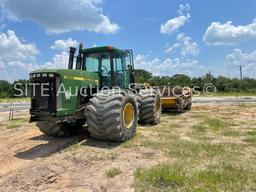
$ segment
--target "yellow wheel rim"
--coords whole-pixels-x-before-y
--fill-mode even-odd
[[[135,113],[133,105],[131,103],[127,103],[124,108],[123,113],[123,119],[125,127],[129,129],[130,128],[131,128],[134,122]]]

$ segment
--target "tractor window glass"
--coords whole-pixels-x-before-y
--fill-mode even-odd
[[[89,72],[98,72],[99,67],[100,57],[101,55],[98,53],[89,53],[91,54],[86,54],[84,57],[83,71],[84,70],[85,70]]]
[[[110,87],[111,85],[111,69],[110,54],[106,52],[96,52],[94,53],[88,53],[84,55],[84,62],[83,69],[89,72],[96,72],[100,73],[102,86],[106,86]]]
[[[124,58],[121,54],[118,54],[114,56],[113,61],[114,67],[114,71],[116,86],[118,86],[122,88],[127,87],[125,86],[126,84],[126,69],[125,65]]]
[[[110,87],[111,85],[111,69],[110,54],[108,53],[101,53],[100,62],[100,70],[102,86],[105,86]]]
[[[98,71],[99,59],[97,58],[90,57],[86,57],[85,61],[86,65],[86,71],[91,72],[96,72]]]
[[[128,69],[128,66],[132,66],[131,59],[130,55],[128,53],[125,57],[126,68],[127,67]]]

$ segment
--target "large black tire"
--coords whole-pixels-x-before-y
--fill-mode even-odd
[[[192,101],[190,101],[187,105],[185,109],[185,110],[190,111],[192,108]]]
[[[143,124],[147,124],[156,125],[160,123],[161,113],[162,109],[161,98],[159,91],[155,89],[141,89],[139,93],[140,98],[139,111],[139,123]]]
[[[82,121],[78,121],[72,125],[67,123],[57,123],[54,121],[40,121],[35,124],[39,127],[39,130],[45,134],[45,135],[53,137],[67,137],[72,136],[78,133],[82,132],[83,128],[84,121],[80,120]]]
[[[138,119],[138,105],[134,96],[131,95],[125,91],[117,90],[112,90],[108,91],[100,91],[92,98],[88,104],[87,109],[87,115],[86,113],[87,118],[88,130],[91,136],[94,138],[105,141],[110,141],[121,142],[129,139],[133,137],[136,132],[137,123]],[[125,112],[124,111],[128,105],[131,109],[134,108],[132,113],[134,118],[128,125],[124,116]]]

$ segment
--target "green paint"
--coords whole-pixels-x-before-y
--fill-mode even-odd
[[[34,71],[30,74],[39,73],[54,73],[59,75],[60,77],[61,85],[59,89],[59,97],[61,101],[61,105],[57,110],[56,118],[57,117],[62,117],[71,115],[75,114],[75,113],[77,109],[77,97],[78,93],[82,87],[98,87],[99,85],[99,77],[97,73],[94,73],[80,70],[66,69],[42,69]],[[72,93],[66,97],[65,93],[64,92]]]

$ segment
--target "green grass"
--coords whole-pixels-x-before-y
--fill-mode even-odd
[[[75,143],[68,146],[65,150],[68,151],[73,151],[77,150],[80,146],[79,142],[75,142]]]
[[[184,140],[172,140],[174,141],[168,140],[164,140],[156,142],[157,141],[148,140],[143,141],[143,146],[149,148],[155,149],[157,150],[161,150],[167,154],[168,156],[173,158],[180,159],[185,162],[189,161],[194,162],[195,162],[203,158],[205,160],[213,158],[217,158],[229,156],[226,158],[230,158],[232,157],[235,159],[242,152],[238,151],[242,148],[239,145],[226,143],[222,144],[214,144],[208,143],[204,140],[200,142],[196,143]],[[229,153],[232,152],[231,154]]]
[[[250,145],[254,146],[255,148],[256,144],[256,131],[254,130],[246,132],[246,136],[247,136],[243,141],[248,143]]]
[[[185,174],[181,168],[182,167],[176,167],[172,169],[170,169],[170,165],[159,165],[149,169],[138,169],[134,174],[135,177],[137,181],[139,191],[159,191],[157,190],[170,191],[176,189],[184,185],[185,175],[184,177]]]
[[[235,125],[218,118],[216,118],[205,116],[201,116],[200,119],[204,119],[199,123],[197,124],[192,126],[193,129],[201,132],[205,132],[207,130],[218,131],[223,130],[229,128],[231,127],[229,126]]]
[[[229,123],[225,122],[222,120],[215,118],[211,118],[207,117],[205,118],[203,123],[207,125],[211,130],[218,131],[225,128],[229,127]]]
[[[114,168],[107,170],[105,173],[105,174],[107,177],[112,178],[122,173],[122,171],[118,168]]]
[[[201,132],[205,132],[207,128],[207,126],[203,124],[196,124],[198,125],[193,125],[193,127],[192,128],[196,130]]]
[[[247,134],[248,135],[252,136],[256,136],[256,131],[248,131]]]
[[[228,136],[235,137],[243,135],[240,133],[240,132],[232,130],[231,128],[230,130],[224,131],[223,134],[224,136]]]
[[[0,98],[0,103],[4,103],[19,102],[30,102],[30,98],[26,98],[20,97],[22,98]]]
[[[141,140],[141,147],[153,149],[163,154],[168,158],[164,162],[150,168],[145,168],[141,167],[134,172],[135,180],[135,187],[136,191],[148,192],[149,191],[156,192],[183,191],[239,191],[256,191],[256,166],[255,150],[256,144],[256,132],[253,128],[254,117],[249,115],[245,122],[244,118],[237,118],[237,112],[246,112],[254,113],[255,106],[251,107],[245,104],[243,108],[231,107],[229,108],[220,106],[216,109],[205,105],[203,109],[198,107],[189,112],[181,115],[173,116],[166,114],[163,117],[164,121],[159,125],[149,130]],[[179,125],[179,128],[171,126],[173,124]]]
[[[28,118],[14,118],[14,119],[6,121],[6,128],[9,129],[13,129],[21,127],[25,124],[28,124],[29,121]]]
[[[255,146],[256,144],[256,136],[253,136],[249,137],[243,140],[244,141],[251,145]]]
[[[127,148],[136,147],[138,143],[142,138],[143,136],[139,130],[137,130],[136,135],[131,139],[126,141],[121,144],[122,147]]]
[[[18,117],[20,118],[15,118],[11,120],[2,121],[1,126],[2,127],[6,127],[8,129],[12,129],[19,128],[23,126],[25,125],[23,124],[28,124],[29,120],[26,116],[26,118]]]
[[[182,165],[178,163],[172,164],[161,164],[153,167],[149,169],[139,169],[134,173],[137,192],[138,191],[166,192],[173,191],[215,191],[238,191],[252,191],[256,190],[255,182],[256,174],[255,170],[248,170],[242,167],[223,162],[219,164],[215,165],[209,165],[201,169],[194,168],[193,166],[187,165]]]

